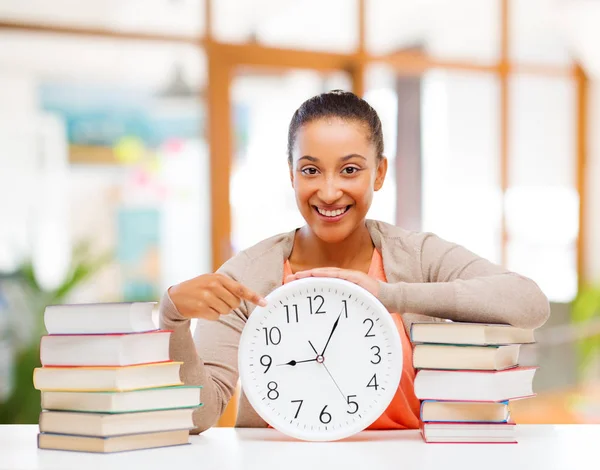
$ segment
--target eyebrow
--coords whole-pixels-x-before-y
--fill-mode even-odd
[[[350,154],[341,158],[341,161],[346,161],[350,159],[355,157],[360,158],[366,161],[367,159],[363,156],[359,154]],[[311,162],[315,163],[319,161],[319,159],[315,157],[309,155],[305,155],[298,159],[298,161],[305,159]]]

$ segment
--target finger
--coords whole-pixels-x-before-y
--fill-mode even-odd
[[[310,277],[339,277],[339,269],[333,268],[316,268],[314,269],[298,272],[295,275],[298,279]]]
[[[209,307],[221,315],[226,315],[232,310],[227,303],[218,297],[214,293],[210,293],[212,294],[205,300],[208,307]]]
[[[341,279],[348,280],[348,281],[358,283],[364,275],[365,274],[360,272],[351,270],[338,270],[331,274]]]
[[[208,308],[206,313],[201,317],[203,318],[211,321],[215,321],[219,319],[221,315],[215,310],[211,308]]]
[[[359,271],[347,270],[340,270],[335,273],[338,278],[354,283],[360,286],[366,287],[365,283],[368,276],[364,273]]]
[[[296,273],[297,278],[316,277],[324,277],[337,278],[349,281],[359,285],[362,285],[363,276],[365,276],[364,273],[352,270],[341,269],[337,268],[316,268],[314,269]]]
[[[222,279],[224,287],[228,290],[235,296],[239,298],[247,300],[256,305],[264,306],[268,305],[266,301],[263,297],[239,283],[223,275]]]
[[[216,297],[220,299],[227,304],[230,310],[237,309],[240,305],[240,299],[232,293],[221,284],[214,288],[213,287],[213,292],[216,296]]]

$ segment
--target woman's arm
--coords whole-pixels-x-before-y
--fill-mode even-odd
[[[180,371],[180,379],[187,385],[202,385],[201,395],[203,406],[194,411],[193,420],[196,427],[193,433],[203,432],[216,424],[232,396],[238,379],[237,364],[237,345],[244,322],[240,317],[241,313],[237,311],[220,317],[217,321],[198,319],[194,342],[190,330],[190,320],[178,313],[167,291],[162,298],[160,309],[160,328],[173,330],[170,342],[170,356],[172,360],[183,362]]]
[[[419,283],[380,283],[379,299],[391,311],[416,313],[458,321],[490,323],[504,323],[523,328],[538,328],[546,322],[550,314],[549,301],[534,281],[500,267],[460,246],[428,233],[422,242],[419,253],[423,282]]]
[[[240,306],[227,315],[220,315],[217,321],[199,318],[193,339],[190,330],[190,319],[179,313],[167,290],[163,296],[160,305],[160,328],[173,330],[170,341],[170,358],[175,361],[181,361],[180,378],[186,385],[202,385],[201,397],[203,406],[194,411],[193,417],[195,428],[192,433],[202,432],[216,424],[226,407],[234,392],[238,380],[237,353],[240,336],[246,320],[247,304],[243,299]],[[236,269],[237,261],[234,257],[217,271],[235,280],[235,274],[240,272]]]

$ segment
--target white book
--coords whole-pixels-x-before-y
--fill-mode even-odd
[[[537,367],[519,367],[501,371],[429,370],[423,369],[418,371],[415,377],[414,386],[415,396],[421,400],[489,401],[497,402],[526,397],[533,396],[533,380]]]
[[[443,345],[439,344],[416,344],[413,349],[413,367],[419,369],[454,369],[483,370],[500,370],[515,367],[518,363],[520,344],[492,346]]]
[[[103,453],[109,453],[187,444],[189,443],[189,430],[178,430],[174,431],[169,431],[127,435],[108,437],[98,437],[43,433],[38,434],[38,448],[43,449],[68,450],[73,451]]]
[[[61,366],[122,366],[169,361],[169,342],[171,331],[165,330],[159,330],[154,332],[122,334],[98,335],[51,335],[42,337],[40,347],[40,357],[42,365]]]
[[[468,345],[489,345],[518,344],[535,343],[534,332],[532,329],[524,329],[505,324],[493,324],[458,322],[432,322],[428,323],[413,323],[410,329],[411,341],[415,343],[463,344]]]
[[[117,414],[85,413],[62,411],[41,411],[39,419],[39,426],[40,432],[104,437],[122,435],[154,432],[187,429],[193,429],[192,413],[195,409],[189,408],[187,409],[178,409],[131,413]]]
[[[181,362],[165,362],[161,363],[121,367],[43,367],[35,368],[33,376],[34,388],[39,390],[68,391],[124,391],[178,385],[182,385],[179,373]]]
[[[52,305],[45,307],[44,322],[48,334],[97,334],[143,332],[157,329],[152,317],[156,302],[132,302],[128,303],[103,303]]]
[[[438,442],[453,443],[516,443],[515,423],[423,423],[421,426],[421,432],[425,441],[429,443]]]
[[[510,413],[508,401],[501,402],[455,401],[424,400],[421,405],[420,421],[427,422],[507,422],[510,417]]]

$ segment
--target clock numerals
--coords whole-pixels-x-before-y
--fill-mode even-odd
[[[359,407],[358,403],[355,401],[351,400],[351,398],[356,398],[356,395],[349,395],[347,398],[348,405],[352,405],[353,406],[353,410],[351,411],[347,411],[348,414],[354,414],[358,411]]]
[[[294,416],[294,419],[297,419],[298,416],[303,403],[303,400],[292,400],[291,403],[299,403],[298,408]]]
[[[265,339],[267,347],[270,344],[274,345],[278,345],[280,343],[281,339],[281,332],[278,327],[273,327],[269,329],[270,328],[263,327],[263,329],[265,333]]]
[[[324,424],[328,424],[331,422],[332,418],[331,414],[325,411],[328,405],[325,405],[325,406],[321,412],[319,417],[320,421]]]
[[[271,366],[272,362],[272,358],[268,355],[264,355],[260,357],[260,364],[267,368],[266,369],[263,373],[267,373]]]
[[[346,300],[342,300],[342,301],[344,305],[343,310],[344,310],[344,314],[346,319],[348,318],[347,303],[347,301]]]
[[[363,321],[363,324],[370,323],[370,326],[368,330],[365,335],[365,337],[375,337],[375,334],[371,334],[371,330],[373,329],[374,325],[373,319],[367,318]]]
[[[299,320],[298,311],[298,307],[295,303],[291,306],[294,307],[295,315],[295,320],[296,324]],[[286,312],[287,323],[289,324],[290,322],[290,314],[289,310],[290,310],[288,305],[284,305]]]
[[[315,302],[315,304],[317,304],[317,300],[320,300],[320,303],[315,312],[313,309],[313,298],[309,296],[307,297],[309,301],[310,310],[310,314],[324,314],[327,312],[323,310],[320,309],[323,307],[324,302],[324,298],[320,295],[316,295],[314,298]]]
[[[277,389],[278,384],[276,382],[272,381],[267,384],[268,391],[267,396],[270,400],[275,400],[279,397],[279,393]]]
[[[371,347],[372,352],[375,348],[376,349],[376,353],[375,351],[374,354],[377,359],[378,360],[374,361],[373,357],[370,362],[373,364],[378,364],[381,362],[380,349],[377,345]]]
[[[367,388],[372,387],[376,390],[378,389],[378,385],[376,375],[375,373],[367,385]]]

